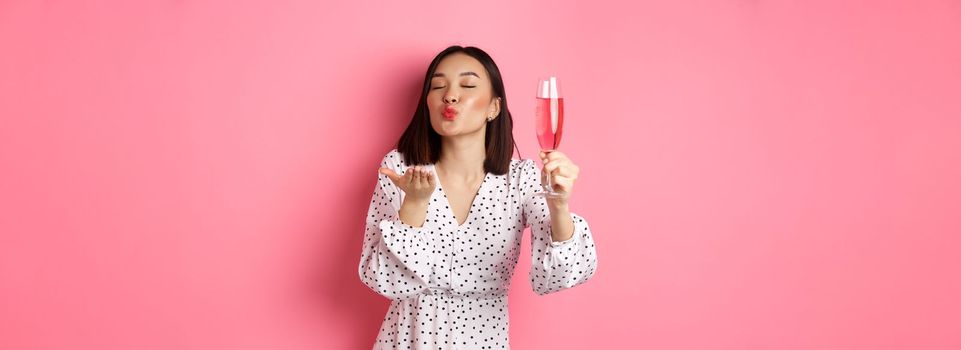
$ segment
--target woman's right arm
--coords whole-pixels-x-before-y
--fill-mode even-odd
[[[425,221],[429,200],[417,200],[409,196],[404,198],[403,203],[399,211],[399,217],[401,221],[413,227],[421,227]]]
[[[416,295],[426,290],[431,266],[431,255],[430,244],[423,225],[427,205],[405,197],[401,206],[401,190],[391,182],[387,175],[380,174],[368,210],[362,254],[358,270],[360,278],[364,284],[379,294],[391,299],[405,299]],[[385,157],[382,166],[398,171],[397,152],[392,152]],[[408,223],[414,223],[421,227],[416,227]]]

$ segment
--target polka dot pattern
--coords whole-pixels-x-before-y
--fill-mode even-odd
[[[536,294],[543,295],[574,287],[587,281],[595,274],[597,263],[596,251],[587,220],[572,212],[575,229],[572,239],[552,243],[550,215],[545,198],[533,195],[540,190],[540,170],[535,161],[514,159],[506,175],[486,175],[470,207],[466,221],[458,225],[439,180],[429,203],[423,227],[413,227],[400,222],[398,212],[405,194],[384,175],[379,174],[366,219],[365,238],[358,272],[363,284],[391,300],[373,349],[509,349],[507,295],[520,250],[520,244],[525,228],[530,227],[532,262],[529,274],[531,286]],[[384,157],[381,165],[402,175],[408,168],[398,150],[393,150]]]

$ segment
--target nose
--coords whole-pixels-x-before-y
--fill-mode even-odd
[[[444,102],[448,104],[453,104],[457,102],[457,98],[453,96],[449,95],[445,95],[443,99]]]

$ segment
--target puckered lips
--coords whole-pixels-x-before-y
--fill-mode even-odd
[[[453,106],[446,106],[443,112],[445,119],[450,120],[454,120],[458,112],[457,111]]]

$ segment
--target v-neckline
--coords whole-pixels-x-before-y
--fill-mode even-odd
[[[477,201],[478,197],[487,181],[489,176],[489,172],[485,172],[485,175],[482,181],[473,197],[465,220],[462,224],[458,224],[456,215],[453,211],[449,199],[446,194],[441,183],[440,176],[437,171],[435,164],[431,164],[431,170],[437,178],[437,186],[442,194],[447,210],[450,214],[452,223],[455,225],[456,229],[460,229],[467,225],[473,219],[474,208]]]

